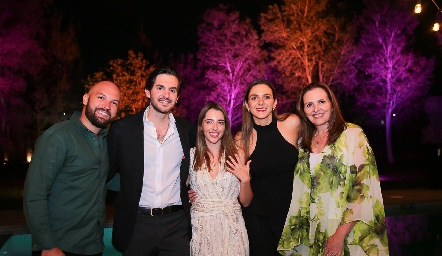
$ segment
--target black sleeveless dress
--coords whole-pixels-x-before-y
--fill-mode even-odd
[[[294,174],[295,167],[298,159],[298,151],[296,147],[285,140],[277,128],[277,118],[273,115],[272,122],[266,126],[259,126],[254,123],[253,127],[257,132],[257,140],[255,149],[249,158],[251,161],[250,167],[251,179],[251,185],[253,193],[253,199],[251,203],[245,210],[253,214],[272,217],[281,216],[286,217],[291,200]]]
[[[243,214],[249,238],[250,256],[266,256],[279,255],[277,248],[282,232],[290,204],[292,193],[294,173],[295,167],[298,160],[298,151],[295,146],[286,141],[277,128],[277,118],[273,115],[272,122],[266,126],[261,126],[254,124],[254,128],[257,132],[257,139],[256,146],[249,158],[250,162],[251,186],[253,193],[253,198],[251,204],[247,207],[243,207]]]

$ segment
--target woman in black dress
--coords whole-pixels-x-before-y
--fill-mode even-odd
[[[250,167],[251,185],[254,196],[251,204],[247,207],[243,207],[243,214],[249,238],[250,250],[250,255],[255,256],[261,255],[265,256],[278,255],[277,246],[280,239],[291,199],[293,182],[294,169],[298,159],[297,143],[300,126],[300,118],[295,114],[286,114],[278,115],[276,111],[277,100],[274,86],[266,80],[256,80],[248,86],[244,99],[242,129],[235,137],[236,145],[244,150],[246,159],[251,160]]]

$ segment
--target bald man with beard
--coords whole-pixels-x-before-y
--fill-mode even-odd
[[[102,255],[104,247],[103,238],[105,219],[106,178],[109,170],[109,161],[105,136],[107,127],[116,117],[120,98],[120,91],[114,83],[107,81],[102,81],[93,86],[83,97],[83,107],[82,112],[75,112],[70,119],[56,124],[44,132],[37,140],[25,182],[23,206],[28,227],[32,235],[32,245],[33,255]]]

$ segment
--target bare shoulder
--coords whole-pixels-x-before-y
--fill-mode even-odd
[[[234,137],[234,141],[235,145],[239,148],[241,148],[242,144],[242,131],[239,131]]]
[[[283,123],[282,124],[286,129],[299,130],[301,123],[301,121],[298,115],[294,114],[288,114],[285,120],[279,122]]]
[[[301,122],[299,116],[295,114],[288,114],[285,120],[282,120],[278,122],[278,128],[282,136],[290,143],[296,147],[297,147],[297,142],[301,126]]]

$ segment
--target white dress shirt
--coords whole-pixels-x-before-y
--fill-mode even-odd
[[[149,208],[163,208],[172,205],[181,205],[180,190],[180,168],[184,153],[173,115],[169,113],[169,127],[162,143],[157,138],[157,133],[153,123],[147,119],[147,114],[150,107],[146,107],[143,118],[144,132],[144,170],[143,185],[140,199],[139,206]]]

